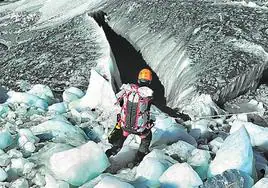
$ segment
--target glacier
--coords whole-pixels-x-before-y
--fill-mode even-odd
[[[267,3],[258,0],[249,2],[217,0],[208,1],[180,0],[135,1],[109,0],[61,0],[57,1],[43,0],[0,1],[0,86],[0,109],[0,187],[26,187],[67,188],[75,186],[86,187],[199,187],[212,187],[234,185],[238,187],[263,186],[267,184],[267,164],[266,129],[258,124],[249,123],[250,117],[245,115],[212,119],[206,118],[207,115],[224,114],[225,112],[217,106],[248,91],[256,89],[262,76],[267,70]],[[164,86],[167,105],[190,115],[192,119],[186,122],[170,116],[153,106],[157,119],[153,132],[153,140],[150,147],[151,151],[137,167],[132,164],[140,139],[136,137],[129,137],[121,151],[115,156],[108,159],[103,152],[111,146],[106,140],[115,123],[116,114],[120,108],[114,104],[116,100],[115,93],[123,81],[109,43],[97,15],[104,15],[105,21],[111,29],[131,43],[157,75]],[[266,108],[260,101],[266,101],[265,92],[256,97],[249,109],[254,108],[263,116]],[[262,86],[259,90],[265,91],[267,86]],[[242,113],[245,105],[240,105]],[[256,177],[255,170],[259,173]]]
[[[165,88],[165,95],[167,98],[167,104],[172,107],[177,107],[190,113],[186,108],[189,103],[201,94],[209,94],[217,104],[222,104],[228,100],[234,98],[240,94],[247,91],[256,89],[263,72],[267,67],[267,38],[265,37],[268,29],[264,26],[267,21],[263,18],[267,17],[267,9],[260,6],[246,6],[235,3],[227,3],[223,0],[215,1],[196,1],[192,0],[188,1],[183,0],[177,1],[155,1],[151,0],[145,1],[118,1],[112,0],[107,3],[103,10],[107,15],[107,22],[114,31],[125,38],[142,54],[144,59],[156,73],[159,77]]]

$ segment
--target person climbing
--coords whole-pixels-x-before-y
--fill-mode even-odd
[[[151,107],[153,96],[153,90],[149,88],[152,80],[152,71],[146,68],[140,71],[138,77],[138,84],[123,84],[120,92],[116,95],[118,99],[117,103],[121,105],[121,112],[117,116],[117,121],[116,125],[113,130],[108,137],[108,141],[112,144],[112,148],[111,148],[106,151],[106,155],[109,157],[118,153],[122,147],[124,142],[129,134],[139,135],[141,139],[141,142],[137,153],[135,157],[134,164],[138,164],[149,151],[149,148],[152,137],[151,129],[154,125],[155,118],[151,112]]]

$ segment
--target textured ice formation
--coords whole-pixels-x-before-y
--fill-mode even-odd
[[[209,151],[197,149],[194,149],[191,154],[191,158],[190,156],[187,160],[187,163],[194,169],[202,180],[205,180],[207,177],[207,175],[209,164],[211,157]]]
[[[105,75],[112,85],[121,85],[118,71],[112,59],[112,55],[109,44],[102,29],[98,25],[86,12],[97,9],[104,1],[90,1],[80,0],[75,2],[67,1],[59,1],[55,2],[43,0],[26,0],[0,7],[1,21],[0,20],[1,39],[2,43],[7,44],[8,48],[3,55],[0,61],[0,67],[2,71],[0,78],[1,80],[0,85],[5,85],[11,88],[16,88],[18,82],[26,80],[32,84],[36,83],[40,83],[48,85],[55,91],[62,91],[67,87],[75,86],[81,88],[86,89],[88,82],[91,68],[95,67],[101,75]]]
[[[48,86],[40,84],[36,84],[38,85],[34,85],[29,91],[26,92],[28,93],[36,96],[44,100],[49,104],[51,104],[53,102],[54,96],[51,90]]]
[[[8,166],[11,160],[10,159],[9,155],[4,152],[4,151],[0,149],[0,166],[4,167]]]
[[[106,187],[113,188],[133,188],[135,187],[130,184],[125,182],[120,181],[118,178],[115,177],[107,176],[103,178],[94,188],[108,188]]]
[[[35,135],[40,138],[45,137],[45,136],[55,138],[55,141],[66,143],[68,143],[74,146],[78,146],[86,142],[86,136],[83,131],[79,128],[71,124],[67,121],[64,121],[55,119],[53,120],[49,120],[36,126],[31,127],[30,129],[33,133]]]
[[[0,149],[4,149],[11,145],[13,142],[13,138],[9,132],[7,131],[1,131],[0,134]]]
[[[241,127],[241,128],[226,138],[223,144],[219,150],[217,151],[216,156],[212,162],[210,164],[208,172],[208,177],[214,176],[222,173],[226,170],[231,169],[236,169],[248,174],[252,176],[254,168],[253,163],[253,154],[252,147],[251,145],[249,136],[244,126]]]
[[[63,101],[68,103],[72,101],[76,100],[84,96],[85,95],[83,91],[78,88],[74,87],[71,87],[67,89],[63,92],[63,97],[62,95]]]
[[[20,178],[18,179],[11,184],[11,187],[13,187],[16,188],[14,187],[19,188],[28,188],[29,186],[29,185],[28,181],[24,178]]]
[[[245,174],[240,171],[233,169],[229,170],[224,171],[222,174],[219,174],[207,180],[202,187],[203,188],[213,188],[228,187],[247,188],[248,188],[252,187],[253,183],[254,183],[252,178]]]
[[[3,170],[0,166],[0,182],[2,182],[6,180],[8,176],[8,174],[4,171],[6,170]]]
[[[57,177],[62,180],[66,181],[72,185],[79,186],[88,181],[96,177],[101,173],[109,166],[109,162],[107,157],[103,151],[95,142],[89,141],[89,142],[77,148],[75,148],[65,151],[53,154],[50,159],[50,168]]]
[[[48,108],[48,103],[44,100],[39,97],[28,93],[20,92],[9,91],[8,93],[9,97],[7,101],[7,103],[12,103],[25,104],[31,107],[36,107],[45,110]]]
[[[166,144],[171,144],[176,142],[179,140],[181,140],[189,143],[195,146],[197,145],[197,144],[194,138],[188,134],[186,130],[183,129],[180,125],[176,123],[174,119],[170,117],[161,115],[163,116],[159,116],[156,118],[155,127],[153,127],[152,132],[153,134],[151,143],[151,147]]]
[[[87,108],[96,108],[109,110],[110,108],[110,111],[114,111],[115,106],[114,104],[116,101],[116,97],[111,84],[110,84],[108,80],[107,80],[96,71],[97,70],[91,69],[90,83],[86,92],[85,96],[78,100],[76,100],[70,103],[69,106],[70,109],[75,108],[73,109],[81,110]]]
[[[39,142],[40,139],[38,137],[34,136],[32,132],[30,131],[32,130],[26,129],[20,129],[19,131],[18,146],[25,150],[25,151],[30,152],[34,152],[35,148],[36,149],[34,144],[38,142]]]
[[[9,110],[8,106],[5,104],[0,104],[0,117],[2,117],[6,116]]]
[[[181,163],[183,164],[177,163],[167,169],[159,179],[161,183],[161,187],[168,188],[174,188],[179,187],[184,188],[193,187],[197,187],[203,184],[202,180],[200,178],[196,172],[191,168],[191,166],[186,163]]]
[[[222,103],[229,99],[233,98],[245,91],[256,88],[259,79],[264,69],[267,68],[267,30],[265,26],[267,23],[267,9],[257,6],[253,8],[249,6],[241,6],[223,1],[198,1],[192,0],[170,1],[156,1],[152,0],[144,1],[138,1],[113,0],[106,4],[104,11],[108,17],[108,23],[117,34],[121,35],[125,38],[142,54],[144,59],[158,75],[165,88],[168,104],[173,107],[185,107],[201,93],[210,94],[213,100],[218,103]]]
[[[175,157],[175,156],[184,161],[185,161],[190,157],[192,152],[195,148],[195,147],[188,143],[183,141],[179,141],[171,145],[164,148],[163,151],[169,155],[171,156],[171,155]]]
[[[236,131],[242,127],[245,127],[250,137],[250,139],[252,146],[257,146],[257,147],[266,151],[268,151],[268,128],[262,127],[254,124],[250,122],[245,122],[237,120],[235,120],[235,121],[231,123],[232,127],[230,131],[232,133]]]
[[[66,182],[62,181],[58,181],[52,176],[50,174],[46,174],[45,177],[45,188],[70,188],[69,184]]]
[[[151,152],[147,155],[145,157],[139,165],[136,170],[136,177],[138,180],[139,181],[143,181],[144,184],[147,184],[147,186],[154,185],[158,185],[160,176],[171,166],[177,162],[170,157],[164,154],[165,153],[159,150],[154,150]]]
[[[67,112],[68,105],[66,104],[68,103],[62,102],[60,103],[56,103],[48,107],[48,111],[53,114],[53,113],[56,114],[62,114]]]

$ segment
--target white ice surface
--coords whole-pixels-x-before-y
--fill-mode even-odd
[[[2,182],[6,180],[8,176],[8,175],[5,170],[3,170],[0,166],[0,182]]]
[[[215,175],[223,173],[225,170],[230,169],[236,169],[244,172],[252,176],[253,174],[253,152],[249,136],[245,128],[241,127],[240,129],[232,134],[226,138],[223,144],[219,150],[217,151],[216,156],[212,162],[210,164],[208,172],[208,177],[215,176]]]
[[[75,148],[65,151],[53,154],[50,159],[50,168],[57,177],[62,180],[66,181],[72,185],[79,186],[92,179],[96,177],[100,174],[109,166],[109,162],[107,157],[104,152],[95,142],[89,141],[89,142],[79,147]]]
[[[268,177],[265,177],[263,178],[256,183],[252,188],[264,188],[268,187]]]
[[[37,107],[45,110],[46,109],[48,108],[48,103],[44,100],[37,96],[27,93],[19,92],[9,91],[8,93],[9,97],[6,103],[13,103],[26,104],[32,107]]]
[[[107,187],[112,188],[133,188],[135,187],[130,184],[125,182],[120,181],[118,178],[109,176],[104,177],[96,186],[93,187],[96,188],[109,188]]]
[[[78,146],[84,143],[85,143],[86,140],[85,139],[86,137],[83,131],[79,128],[71,124],[67,121],[58,120],[56,119],[52,119],[38,125],[30,128],[34,135],[47,134],[51,135],[59,142],[68,143],[75,146]]]
[[[195,149],[191,152],[191,156],[192,157],[188,158],[187,163],[192,166],[192,167],[197,173],[202,180],[205,180],[207,177],[207,173],[209,165],[209,164],[211,157],[209,151],[197,149]]]
[[[178,140],[182,140],[191,144],[194,146],[198,145],[197,144],[194,138],[187,133],[183,128],[181,125],[177,124],[173,118],[166,116],[157,116],[156,119],[155,125],[152,129],[152,137],[151,146],[157,146],[165,144],[171,144],[177,142]]]
[[[52,105],[48,107],[48,111],[53,114],[62,114],[67,112],[67,107],[68,107],[67,103],[63,102],[59,103],[52,104]]]
[[[231,128],[230,133],[232,133],[244,126],[246,129],[250,137],[250,139],[252,146],[257,146],[257,147],[266,151],[268,151],[268,128],[259,126],[250,122],[245,122],[237,120],[235,120],[235,121],[231,123]]]
[[[49,174],[47,174],[45,175],[45,179],[46,185],[45,183],[45,188],[68,188],[70,187],[68,183],[63,181],[57,181],[54,177]]]
[[[164,173],[160,178],[160,182],[162,183],[161,187],[166,188],[175,188],[179,187],[181,188],[198,187],[198,186],[203,184],[202,180],[200,178],[196,172],[191,168],[191,166],[186,163],[178,163],[176,164],[175,164],[166,170]]]
[[[85,95],[83,91],[78,88],[74,87],[69,87],[71,88],[67,88],[63,93],[63,101],[68,103],[72,101],[76,100],[84,96]]]
[[[87,108],[93,108],[106,109],[110,111],[114,111],[115,107],[116,108],[114,104],[117,100],[115,94],[111,85],[108,81],[97,72],[93,69],[91,71],[90,83],[86,92],[85,96],[78,100],[76,100],[70,103],[69,106],[70,109],[75,108],[73,109],[81,110]]]
[[[9,132],[7,131],[1,131],[0,134],[0,149],[4,149],[11,145],[13,142],[13,138]]]
[[[171,145],[164,148],[163,151],[168,154],[170,155],[174,155],[175,154],[183,160],[185,161],[190,157],[192,152],[195,148],[194,146],[186,142],[180,140],[180,141],[177,142]]]
[[[51,104],[53,102],[54,96],[51,90],[48,86],[40,84],[36,84],[38,85],[34,85],[29,91],[26,92],[28,93],[36,96],[39,97],[44,100],[49,104]]]

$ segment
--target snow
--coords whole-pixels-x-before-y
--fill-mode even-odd
[[[13,138],[9,132],[7,131],[3,131],[1,132],[0,133],[0,149],[4,149],[11,145],[13,142]]]
[[[0,167],[0,182],[2,182],[6,180],[8,176],[6,172]]]
[[[202,180],[200,178],[196,172],[191,168],[191,166],[186,163],[178,163],[176,164],[175,164],[166,170],[163,175],[159,179],[162,184],[161,187],[166,188],[174,188],[178,187],[182,188],[197,187],[203,184]]]
[[[248,133],[249,133],[250,139],[252,146],[255,146],[263,150],[268,151],[268,128],[262,127],[254,124],[250,122],[245,122],[237,120],[236,120],[231,123],[230,123],[232,127],[231,128],[230,133],[232,133],[236,131],[242,127],[245,127]]]
[[[106,187],[113,188],[133,188],[135,187],[130,184],[125,182],[120,181],[118,178],[115,177],[107,176],[103,178],[94,188],[108,188]]]
[[[191,144],[195,146],[197,146],[197,144],[194,138],[191,136],[178,124],[176,122],[173,118],[167,116],[161,115],[163,116],[157,116],[156,118],[155,125],[152,129],[152,136],[151,147],[170,144],[177,142],[178,140],[182,140]]]
[[[236,169],[246,173],[250,175],[253,175],[253,154],[252,147],[250,141],[249,135],[244,127],[241,127],[240,129],[232,134],[226,138],[223,144],[219,150],[217,151],[216,156],[212,162],[210,164],[208,172],[208,177],[214,176],[222,173],[226,170],[231,169]]]
[[[252,188],[263,188],[267,187],[268,183],[268,177],[265,177],[263,178],[256,183]]]
[[[69,106],[70,109],[75,108],[73,109],[81,110],[87,108],[89,108],[94,109],[92,108],[106,109],[112,111],[116,108],[114,104],[117,100],[115,94],[111,85],[108,81],[97,72],[93,69],[91,69],[91,72],[90,83],[88,87],[87,91],[84,97],[83,96],[80,100],[76,100],[70,103]]]
[[[55,141],[68,143],[75,146],[78,146],[86,142],[85,141],[86,136],[83,131],[79,128],[71,124],[67,121],[55,119],[51,119],[53,120],[49,120],[36,126],[31,127],[30,129],[33,133],[33,134],[37,136],[39,135],[43,135],[47,134],[50,135],[55,138]]]
[[[93,8],[95,8],[103,2],[100,0],[93,0],[95,1],[89,0],[91,1],[85,0],[80,0],[73,2],[75,1],[69,0],[60,0],[56,2],[52,1],[46,1],[43,6],[39,11],[40,11],[42,16],[41,17],[39,21],[39,23],[52,21],[56,23],[57,22],[61,22],[65,20],[81,14]]]
[[[103,151],[95,142],[89,141],[89,142],[77,148],[75,148],[65,151],[53,154],[50,159],[50,168],[53,172],[58,178],[76,186],[79,186],[88,181],[96,177],[100,174],[109,166],[109,162],[107,157]]]
[[[85,95],[83,91],[78,88],[75,87],[71,87],[67,89],[63,92],[63,101],[68,103],[73,101],[79,99]]]

